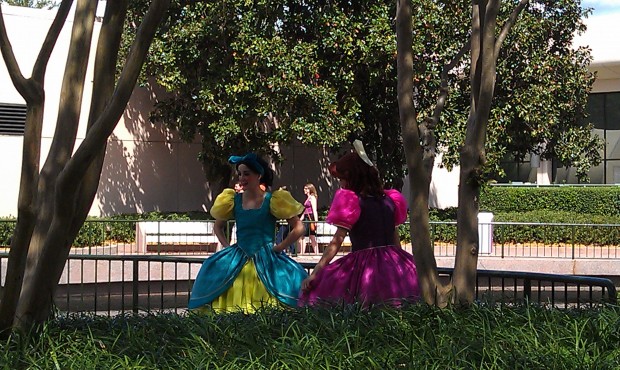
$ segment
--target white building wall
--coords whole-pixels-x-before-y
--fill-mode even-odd
[[[620,32],[620,12],[616,12],[597,16],[593,16],[584,20],[584,22],[587,26],[587,31],[584,33],[575,37],[574,46],[585,46],[590,47],[593,60],[590,66],[590,71],[596,71],[597,77],[592,92],[603,92],[620,91],[620,44],[617,39]]]
[[[190,211],[203,209],[212,197],[205,184],[204,172],[197,158],[200,151],[200,143],[182,143],[174,133],[149,124],[147,116],[153,105],[151,95],[147,90],[138,88],[134,93],[123,116],[109,141],[99,188],[90,213],[95,216],[117,213],[129,213],[155,210],[166,211]],[[7,31],[15,54],[23,74],[28,78],[40,49],[57,10],[43,10],[12,6],[1,4]],[[70,15],[50,58],[45,79],[46,101],[42,138],[42,154],[41,165],[43,165],[53,137],[59,102],[59,98],[73,23]],[[0,216],[16,216],[22,153],[23,136],[0,135],[0,151],[5,159],[0,162],[0,170],[5,180],[0,185]],[[94,37],[95,42],[91,49],[91,63],[87,72],[79,130],[77,136],[76,148],[84,138],[88,109],[91,97],[93,76],[92,57],[95,53],[100,23],[96,22]],[[24,104],[24,100],[14,88],[2,59],[0,59],[0,102]]]

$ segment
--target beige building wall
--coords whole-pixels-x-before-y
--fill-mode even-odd
[[[205,184],[204,172],[197,158],[200,151],[200,143],[185,144],[173,133],[149,123],[147,117],[152,105],[151,93],[138,87],[134,93],[123,116],[109,141],[99,188],[90,213],[94,216],[157,210],[164,211],[187,211],[204,209],[212,197]],[[8,34],[23,75],[28,77],[56,11],[1,5]],[[58,112],[59,96],[69,45],[72,21],[70,16],[59,38],[49,63],[45,79],[46,101],[42,139],[42,152],[41,165],[43,165],[53,137]],[[0,172],[5,180],[0,183],[0,216],[16,216],[21,166],[23,135],[0,135],[0,149],[4,159],[0,163]],[[0,102],[24,104],[24,100],[14,88],[2,59],[0,59]],[[80,127],[77,137],[76,149],[84,138],[88,109],[92,92],[92,59],[95,49],[94,43],[91,50],[91,63],[87,73]],[[94,41],[98,38],[100,23],[96,22]]]

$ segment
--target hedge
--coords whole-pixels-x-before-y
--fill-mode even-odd
[[[527,212],[541,210],[566,211],[586,214],[612,216],[620,216],[620,187],[616,186],[593,187],[575,186],[541,187],[519,187],[490,186],[483,188],[480,198],[480,210],[496,213]]]
[[[620,187],[613,186],[599,187],[568,186],[550,187],[510,187],[490,186],[483,189],[480,199],[480,210],[494,213],[496,222],[547,223],[592,224],[620,224]],[[494,240],[499,243],[515,243],[536,242],[549,244],[566,243],[593,245],[620,245],[619,228],[587,226],[583,227],[537,226],[508,226],[498,225],[494,229]],[[89,218],[98,222],[86,222],[77,237],[74,246],[81,247],[103,245],[104,241],[129,242],[135,241],[135,222],[141,220],[177,220],[210,219],[209,214],[204,212],[176,213],[151,212],[142,214],[124,214],[106,218]],[[431,224],[431,235],[435,241],[456,243],[456,225],[452,224]],[[9,245],[15,223],[14,219],[0,219],[0,245]],[[431,209],[429,214],[431,221],[456,221],[456,207],[442,210]],[[402,242],[410,242],[408,223],[398,228]]]
[[[166,213],[158,212],[149,212],[142,214],[123,214],[105,218],[89,217],[80,230],[73,244],[73,247],[86,247],[101,246],[107,241],[122,242],[129,243],[135,241],[135,222],[142,220],[198,220],[211,219],[208,213],[200,212],[177,213],[171,212]],[[0,246],[6,246],[10,245],[12,234],[15,227],[15,218],[0,218]]]

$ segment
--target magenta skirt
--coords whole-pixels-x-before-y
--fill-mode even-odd
[[[412,255],[401,248],[393,246],[371,248],[353,252],[331,263],[318,272],[309,291],[302,291],[298,302],[298,306],[347,303],[349,304],[359,303],[365,306],[385,303],[399,305],[406,301],[417,301],[420,297],[416,268]]]

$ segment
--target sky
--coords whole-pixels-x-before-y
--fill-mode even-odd
[[[582,0],[581,5],[584,8],[594,8],[592,15],[595,16],[607,14],[612,13],[620,12],[620,0]]]

